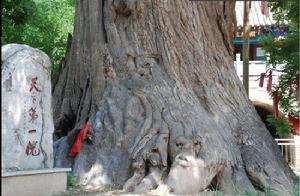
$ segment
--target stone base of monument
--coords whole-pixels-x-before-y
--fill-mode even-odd
[[[9,172],[2,173],[1,178],[1,185],[2,189],[1,194],[3,196],[14,196],[18,195],[27,196],[49,196],[58,195],[63,192],[67,190],[67,172],[70,172],[72,170],[69,168],[52,168],[50,169],[28,170],[23,171]]]

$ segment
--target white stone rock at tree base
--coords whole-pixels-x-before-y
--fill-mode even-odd
[[[49,57],[43,52],[37,49],[32,48],[26,45],[14,44],[9,44],[2,47],[2,61],[1,66],[2,82],[2,106],[1,110],[2,118],[2,127],[1,131],[2,139],[2,171],[11,171],[31,169],[53,168],[53,140],[52,136],[54,129],[51,104],[51,80],[50,76],[51,70],[51,63]],[[26,153],[26,148],[29,142],[33,144],[32,148],[28,148]],[[29,133],[33,128],[37,131]],[[37,145],[33,147],[36,141]]]

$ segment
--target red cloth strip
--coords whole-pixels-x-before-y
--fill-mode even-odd
[[[274,117],[276,120],[279,116],[279,96],[278,91],[274,91],[273,94],[273,103]]]
[[[90,130],[92,126],[91,124],[86,124],[80,131],[76,137],[76,138],[72,146],[68,155],[71,157],[75,157],[79,152],[80,154],[81,149],[81,145],[84,140],[86,136]]]
[[[300,85],[298,82],[296,89],[296,100],[299,101],[300,101]]]
[[[265,73],[261,73],[260,76],[259,83],[259,87],[263,87],[265,75]]]
[[[272,91],[272,71],[270,71],[270,73],[268,77],[269,77],[267,87],[267,91],[270,92]]]

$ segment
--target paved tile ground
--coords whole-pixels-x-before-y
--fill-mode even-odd
[[[263,87],[259,87],[259,76],[250,76],[249,79],[249,98],[253,101],[258,101],[272,105],[273,105],[273,101],[271,97],[269,92],[266,89],[267,83],[267,79],[265,79],[264,85]],[[274,77],[273,78],[273,84],[277,83],[278,79],[278,77],[276,76]],[[242,82],[242,77],[240,77],[240,78]]]

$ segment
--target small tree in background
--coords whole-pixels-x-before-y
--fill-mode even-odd
[[[49,55],[53,65],[52,70],[52,76],[55,71],[60,59],[64,56],[68,33],[73,31],[73,25],[75,10],[75,0],[25,0],[27,1],[19,0],[5,0],[1,1],[2,7],[2,17],[1,15],[2,23],[2,33],[1,46],[10,43],[26,44],[36,48],[40,49]]]
[[[277,2],[271,2],[270,4],[274,19],[276,20],[278,24],[282,23],[284,21],[288,21],[290,27],[290,31],[287,37],[281,39],[279,38],[268,36],[263,42],[263,47],[269,56],[269,62],[270,69],[278,70],[280,64],[284,65],[280,70],[282,74],[279,78],[278,84],[274,86],[275,91],[279,91],[279,103],[284,113],[293,116],[299,117],[299,100],[297,100],[297,92],[299,95],[299,27],[299,1],[279,1]]]
[[[277,91],[280,106],[282,109],[285,116],[299,118],[299,109],[300,105],[299,98],[299,1],[280,1],[269,3],[274,18],[279,25],[286,21],[289,23],[290,31],[288,35],[284,38],[269,36],[263,40],[263,47],[269,57],[268,64],[270,70],[276,70],[281,72],[278,82],[278,84],[274,85],[274,91],[270,94],[273,96],[275,91]],[[284,115],[277,119],[271,116],[267,119],[269,123],[276,127],[278,134],[283,137],[287,136],[291,131],[292,129]]]

